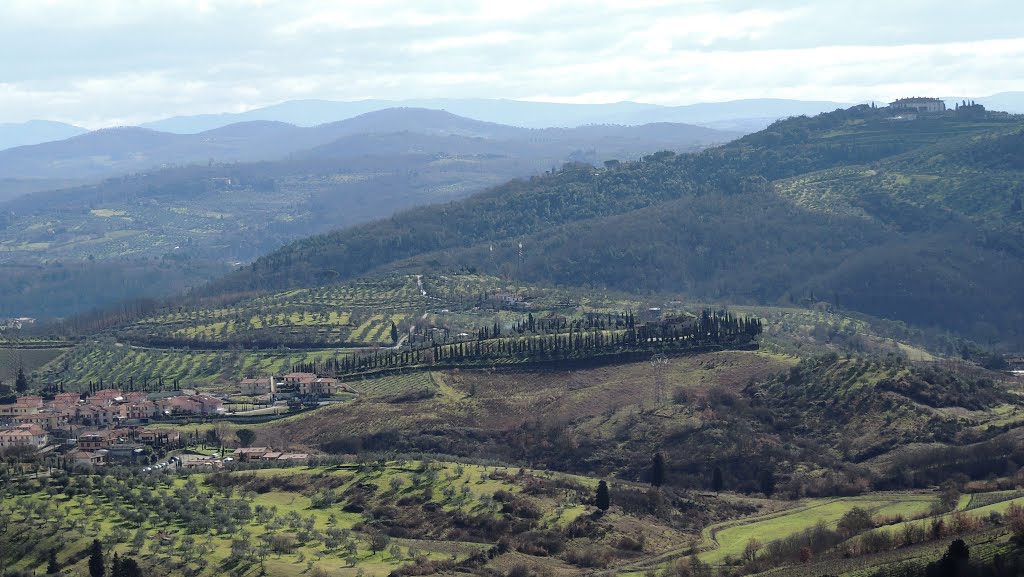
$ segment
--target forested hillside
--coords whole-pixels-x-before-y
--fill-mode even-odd
[[[635,158],[667,147],[690,150],[733,138],[734,134],[689,125],[607,126],[535,130],[475,121],[441,111],[400,109],[375,112],[343,122],[309,128],[266,122],[241,123],[194,135],[169,135],[141,129],[101,131],[59,143],[14,149],[0,154],[0,163],[22,168],[33,166],[52,177],[51,164],[100,163],[105,171],[146,168],[155,163],[186,163],[114,177],[83,186],[50,191],[42,181],[5,180],[0,186],[0,272],[17,276],[9,298],[0,298],[0,316],[60,317],[129,298],[164,297],[221,275],[233,263],[249,261],[296,239],[384,217],[410,207],[459,199],[517,176],[537,174],[568,161],[599,164],[607,158]],[[192,262],[182,282],[139,282],[139,259],[164,259]],[[86,270],[105,270],[98,278],[114,278],[125,290],[97,290]],[[70,283],[68,275],[29,274],[43,263],[53,269],[74,268],[80,282]],[[284,156],[288,158],[268,162],[226,163],[224,159]],[[154,157],[171,145],[185,156]],[[243,151],[241,156],[220,155],[224,150]],[[79,266],[103,260],[103,266]]]
[[[673,291],[706,299],[766,303],[810,303],[822,301],[875,315],[953,331],[988,342],[1022,342],[1024,319],[1016,289],[1024,278],[1018,259],[1023,255],[1020,167],[1022,118],[973,110],[908,121],[891,120],[887,110],[863,106],[808,118],[792,118],[725,146],[695,154],[656,153],[638,162],[609,162],[601,169],[576,164],[528,181],[514,181],[463,201],[395,215],[390,219],[300,241],[260,259],[250,267],[205,289],[203,294],[314,285],[394,267],[473,269],[523,280],[647,291]]]

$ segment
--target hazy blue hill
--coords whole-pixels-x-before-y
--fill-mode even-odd
[[[146,123],[141,126],[162,131],[188,134],[192,134],[214,129],[234,123],[252,121],[277,121],[307,127],[338,121],[371,112],[397,106],[395,102],[379,100],[372,100],[356,102],[336,102],[321,100],[293,100],[270,106],[239,113],[204,114],[191,116],[178,116]]]
[[[278,121],[258,120],[239,122],[205,131],[200,134],[207,138],[241,138],[264,137],[290,137],[302,132],[300,128],[292,124]]]
[[[31,120],[23,123],[0,123],[0,150],[21,146],[32,145],[52,141],[66,139],[87,132],[86,129],[65,123],[43,120]]]
[[[500,139],[514,139],[529,132],[525,129],[458,116],[447,111],[424,108],[399,107],[369,112],[349,119],[317,126],[313,130],[337,136],[365,133],[417,132],[415,133],[446,135],[450,134]]]
[[[1017,114],[1024,114],[1024,92],[1004,92],[986,96],[971,96],[943,97],[948,107],[952,107],[956,104],[965,100],[969,101],[973,100],[991,110],[999,110]]]
[[[240,121],[263,120],[283,121],[301,126],[312,126],[329,123],[388,108],[429,108],[492,123],[531,128],[574,127],[592,124],[638,125],[665,122],[699,124],[731,131],[747,132],[760,129],[776,119],[803,114],[807,115],[836,109],[846,105],[837,102],[772,99],[756,99],[677,106],[668,106],[631,102],[600,104],[575,104],[492,99],[436,99],[376,100],[345,102],[318,100],[295,100],[241,113],[181,116],[144,124],[148,128],[177,133],[196,133]]]
[[[664,149],[695,150],[732,138],[731,134],[688,125],[590,126],[577,129],[537,130],[496,125],[426,109],[391,109],[308,129],[270,120],[242,122],[194,135],[177,135],[139,128],[108,129],[53,144],[38,147],[19,148],[0,153],[0,159],[17,157],[16,169],[58,171],[61,164],[75,168],[135,170],[71,188],[38,191],[43,182],[28,179],[0,181],[0,185],[22,195],[0,204],[0,263],[13,265],[27,288],[17,297],[0,297],[0,306],[31,316],[64,313],[69,309],[51,306],[53,299],[63,299],[74,286],[81,287],[69,310],[110,302],[108,296],[96,291],[99,274],[88,268],[75,275],[52,275],[36,266],[43,262],[105,261],[105,272],[124,266],[125,275],[105,274],[110,278],[129,278],[145,268],[141,258],[172,256],[194,264],[200,281],[220,274],[225,265],[248,261],[296,239],[381,218],[411,207],[457,200],[515,177],[529,177],[574,160],[598,165],[611,158],[634,158]],[[152,283],[130,282],[125,297],[165,294]],[[276,156],[282,160],[251,162],[220,162],[243,155]],[[178,160],[163,168],[152,166],[159,158]]]
[[[241,162],[277,160],[342,139],[360,135],[404,133],[435,137],[460,136],[514,142],[510,149],[527,156],[543,156],[547,160],[563,161],[569,159],[595,161],[597,156],[585,153],[596,146],[590,141],[600,138],[631,138],[624,146],[612,147],[613,151],[651,152],[660,148],[686,149],[729,141],[739,134],[688,125],[664,125],[636,130],[612,127],[540,131],[469,119],[445,111],[422,108],[391,108],[366,113],[355,117],[310,127],[301,127],[275,120],[248,120],[194,134],[177,134],[138,127],[111,128],[87,133],[65,140],[0,151],[0,179],[72,179],[91,178],[148,170],[161,166],[216,162]],[[430,152],[445,152],[445,143],[440,142],[419,147]],[[552,143],[537,150],[538,143],[545,139]],[[583,155],[569,156],[576,149],[583,150]],[[607,144],[596,143],[598,147],[608,149]]]
[[[53,177],[74,178],[89,177],[157,165],[173,160],[169,152],[173,147],[190,141],[193,137],[164,133],[137,127],[120,127],[93,131],[63,140],[13,148],[0,152],[0,175],[9,178],[36,178]]]

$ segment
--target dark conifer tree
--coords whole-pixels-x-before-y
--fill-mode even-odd
[[[723,474],[721,468],[716,466],[713,470],[712,475],[712,489],[717,493],[721,491],[724,485]]]
[[[598,485],[595,497],[595,506],[602,511],[607,511],[610,505],[610,496],[607,484],[604,480],[601,480]]]
[[[659,487],[664,483],[665,475],[665,463],[662,454],[659,452],[654,455],[652,460],[651,479],[650,481],[652,486]]]
[[[102,544],[98,539],[94,539],[90,548],[90,556],[88,561],[88,565],[90,577],[105,577],[105,563]]]
[[[770,469],[764,469],[759,476],[759,483],[762,493],[769,497],[774,493],[775,485],[775,479],[774,472]]]
[[[53,575],[59,573],[60,569],[60,566],[57,560],[56,549],[51,548],[48,553],[47,566],[46,573],[49,575]]]
[[[15,388],[16,392],[20,393],[24,393],[28,391],[28,381],[26,376],[22,367],[19,367],[16,378],[16,383]]]

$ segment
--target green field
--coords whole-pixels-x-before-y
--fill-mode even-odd
[[[743,553],[744,548],[751,539],[756,539],[764,543],[777,539],[781,539],[813,527],[822,522],[833,527],[843,515],[855,507],[863,508],[876,517],[894,517],[898,515],[908,518],[927,513],[938,502],[935,494],[895,493],[874,493],[863,496],[833,499],[812,499],[799,502],[795,507],[761,518],[709,527],[704,532],[705,539],[711,542],[712,549],[699,555],[702,560],[712,564],[721,564],[728,556],[737,557]]]

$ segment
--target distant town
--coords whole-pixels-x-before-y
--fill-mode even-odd
[[[162,421],[178,423],[183,419],[199,421],[223,419],[231,416],[272,417],[341,393],[354,393],[353,389],[335,378],[321,377],[314,373],[292,372],[279,378],[272,376],[246,378],[237,383],[237,398],[231,395],[218,396],[189,389],[164,392],[123,391],[115,388],[100,389],[90,393],[60,392],[50,396],[28,395],[8,397],[12,402],[0,405],[0,451],[12,449],[33,452],[61,452],[73,465],[100,466],[112,463],[148,463],[155,451],[184,448],[199,439],[185,439],[179,429],[149,427]],[[242,447],[231,456],[198,454],[185,454],[175,458],[173,465],[186,468],[223,466],[225,461],[294,461],[307,459],[306,453],[279,450],[269,447]],[[237,405],[259,407],[251,410],[231,411],[228,407],[232,402]]]

